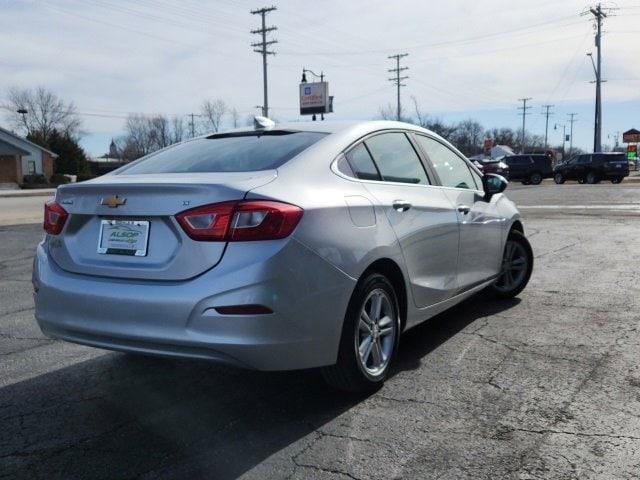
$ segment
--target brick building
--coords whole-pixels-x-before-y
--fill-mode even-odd
[[[12,132],[0,127],[0,183],[12,183],[19,184],[23,182],[23,176],[31,174],[43,174],[48,180],[53,173],[53,164],[56,154],[27,140]]]

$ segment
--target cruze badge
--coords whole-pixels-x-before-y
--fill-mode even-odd
[[[103,205],[107,206],[110,208],[117,208],[117,207],[125,204],[126,202],[126,198],[121,198],[116,195],[114,196],[113,196],[102,198],[100,204]]]

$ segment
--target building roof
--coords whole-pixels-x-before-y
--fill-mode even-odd
[[[23,156],[30,155],[29,151],[22,149],[10,143],[0,139],[0,155],[21,155]]]
[[[4,128],[0,127],[0,139],[9,144],[22,150],[27,152],[26,155],[30,154],[29,150],[35,148],[50,154],[53,158],[57,158],[59,156],[57,154],[20,136]],[[25,155],[25,153],[21,153],[21,155]]]

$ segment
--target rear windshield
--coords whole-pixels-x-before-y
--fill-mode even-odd
[[[271,131],[269,132],[217,135],[185,142],[150,155],[118,170],[117,174],[140,174],[206,172],[240,172],[268,170],[277,168],[324,137],[328,133],[312,132]]]

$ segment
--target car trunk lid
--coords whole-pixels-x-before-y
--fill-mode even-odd
[[[48,238],[49,252],[54,262],[64,270],[75,273],[129,279],[178,281],[194,277],[213,267],[221,260],[226,246],[225,242],[196,241],[188,237],[174,217],[177,213],[197,206],[243,198],[248,190],[264,185],[276,178],[276,170],[255,172],[193,173],[176,173],[132,175],[109,175],[87,182],[59,187],[55,200],[70,214],[61,235]],[[139,242],[146,244],[137,254],[119,249],[108,249],[103,235],[116,222],[125,229],[140,228],[146,231],[147,241],[141,236]]]

